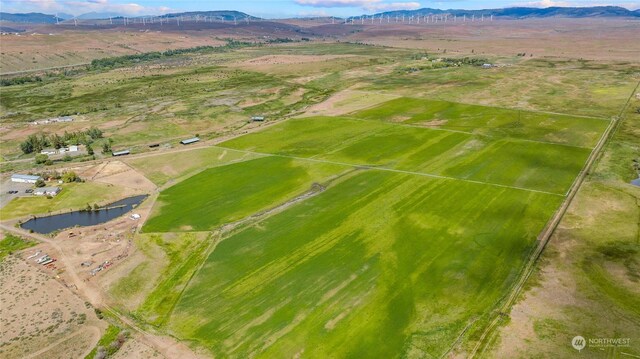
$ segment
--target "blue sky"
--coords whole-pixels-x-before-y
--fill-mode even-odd
[[[415,9],[425,7],[445,9],[453,8],[472,9],[495,8],[514,6],[532,6],[536,7],[565,6],[617,5],[632,9],[640,8],[640,1],[628,0],[554,0],[490,0],[486,1],[468,0],[305,0],[239,0],[235,1],[219,0],[64,0],[0,0],[0,10],[7,12],[40,12],[51,13],[62,12],[77,15],[88,12],[114,12],[133,16],[139,15],[198,10],[239,10],[255,16],[268,17],[317,16],[333,15],[340,16],[367,14],[390,10]]]

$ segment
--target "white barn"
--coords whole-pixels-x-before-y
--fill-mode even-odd
[[[34,184],[39,180],[42,178],[39,176],[31,175],[15,174],[11,176],[11,180],[12,182],[21,183],[29,183]]]

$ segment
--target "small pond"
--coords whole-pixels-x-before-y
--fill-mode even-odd
[[[52,232],[77,226],[91,226],[105,223],[122,215],[130,211],[144,201],[149,195],[140,195],[129,197],[112,203],[97,211],[76,211],[43,217],[33,218],[21,225],[22,228],[41,234],[48,234]]]

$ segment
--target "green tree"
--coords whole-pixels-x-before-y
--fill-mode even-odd
[[[79,182],[80,180],[80,178],[74,171],[64,172],[61,178],[63,182],[68,183],[75,182]]]
[[[102,153],[104,154],[111,153],[112,151],[112,142],[110,138],[109,140],[103,143],[102,148]]]
[[[41,164],[46,163],[49,159],[48,155],[44,154],[37,154],[35,157],[35,163],[37,164]]]
[[[90,144],[87,144],[86,148],[87,150],[88,155],[94,155],[94,151]]]
[[[43,187],[47,184],[42,179],[38,179],[35,184],[36,187],[41,188],[39,187]]]

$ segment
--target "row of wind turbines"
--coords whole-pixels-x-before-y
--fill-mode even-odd
[[[433,15],[416,15],[406,16],[403,14],[394,16],[381,14],[379,15],[365,15],[343,19],[334,17],[331,17],[331,24],[363,25],[368,24],[378,25],[385,24],[433,24],[451,22],[475,22],[493,21],[493,15],[485,17],[483,13],[480,17],[463,15],[461,16],[445,14]],[[204,23],[232,23],[236,25],[240,22],[270,21],[265,19],[245,17],[239,18],[234,16],[233,20],[229,19],[225,20],[224,16],[213,16],[197,15],[185,16],[184,15],[172,17],[154,16],[127,18],[129,17],[108,18],[109,24],[121,24],[126,25],[140,24],[144,26],[156,24],[162,25],[175,23],[178,26],[187,22]],[[78,26],[78,18],[72,18],[74,26]],[[56,13],[56,24],[60,24],[59,18]]]

